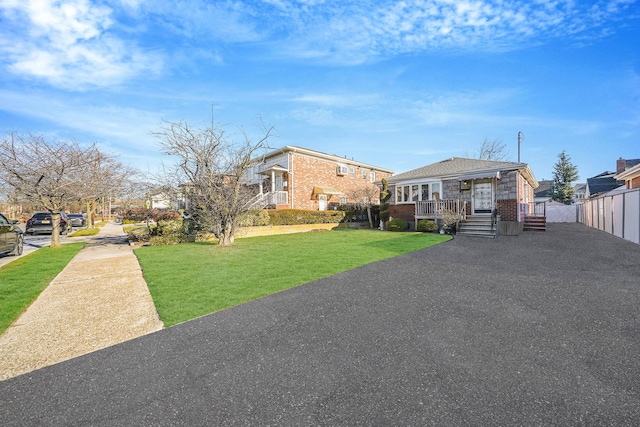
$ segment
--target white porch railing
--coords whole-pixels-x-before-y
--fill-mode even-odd
[[[288,204],[288,192],[284,191],[277,191],[272,193],[268,193],[270,200],[269,204],[277,205],[278,204]]]
[[[456,213],[460,213],[466,219],[466,201],[455,200],[451,199],[446,199],[444,200],[437,200],[419,201],[415,202],[415,215],[416,219],[425,218],[439,218],[443,211],[447,210]]]
[[[247,209],[263,209],[271,205],[288,204],[288,193],[285,191],[278,191],[274,192],[262,193],[256,195],[251,201],[247,203]]]

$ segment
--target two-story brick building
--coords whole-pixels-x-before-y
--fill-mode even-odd
[[[393,171],[336,155],[324,153],[296,146],[287,146],[272,151],[260,158],[260,163],[249,171],[248,183],[256,187],[262,206],[280,209],[287,208],[309,210],[326,210],[338,205],[353,203],[365,198],[374,204],[379,203],[379,181],[392,175]]]

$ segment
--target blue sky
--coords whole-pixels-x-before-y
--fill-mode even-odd
[[[640,158],[640,0],[567,1],[523,0],[408,0],[402,1],[296,0],[232,1],[178,0],[124,0],[104,1],[0,0],[0,127],[1,131],[35,132],[51,138],[95,142],[125,163],[153,172],[164,159],[152,134],[163,121],[186,121],[192,126],[208,126],[212,116],[233,137],[241,127],[251,136],[258,137],[260,120],[278,131],[271,146],[297,145],[402,172],[453,156],[472,156],[485,139],[499,139],[508,145],[509,160],[517,160],[517,134],[522,131],[521,160],[530,164],[538,179],[551,179],[557,156],[564,149],[578,168],[581,181],[606,170],[615,170],[616,158]]]

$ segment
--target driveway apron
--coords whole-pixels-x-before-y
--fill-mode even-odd
[[[375,263],[213,314],[21,376],[0,382],[0,419],[4,425],[381,425],[426,425],[449,426],[474,425],[637,425],[640,415],[640,246],[578,224],[550,224],[547,232],[528,232],[519,236],[488,239],[458,237],[445,244]]]

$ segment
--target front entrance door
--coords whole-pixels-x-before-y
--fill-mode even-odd
[[[473,212],[476,214],[484,214],[491,213],[493,209],[493,185],[492,181],[483,181],[474,181],[473,206]]]
[[[327,195],[325,194],[318,194],[319,210],[323,211],[326,210],[327,206]]]

